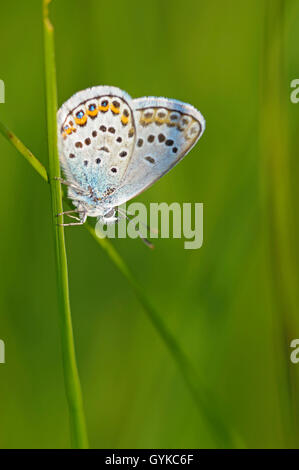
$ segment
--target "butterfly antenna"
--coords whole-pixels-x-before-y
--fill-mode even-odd
[[[141,221],[138,221],[138,223],[139,223],[145,227],[148,231],[155,235],[159,234],[158,230],[156,229],[151,228],[150,226],[145,223]],[[132,216],[133,218],[133,215],[129,213],[127,213],[121,209],[118,208],[118,210],[121,214],[127,218],[127,220],[133,220],[129,217]]]
[[[141,237],[143,236],[139,233],[141,232],[138,232],[140,238],[143,243],[150,248],[153,249],[155,248],[154,244],[152,244],[147,238]]]
[[[139,238],[142,240],[145,245],[152,249],[154,249],[154,244],[151,243],[148,239],[148,238],[142,236],[141,232],[139,230],[138,232]],[[132,220],[126,212],[118,208],[117,207],[117,211],[129,221],[131,221]],[[141,222],[147,229],[151,231],[149,227],[145,224]]]

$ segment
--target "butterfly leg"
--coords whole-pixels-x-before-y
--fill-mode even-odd
[[[75,226],[82,225],[85,223],[81,221],[79,222],[65,223],[61,224],[57,224],[57,225],[65,227],[70,226]]]
[[[78,221],[81,220],[79,217],[72,215],[69,214],[75,213],[79,213],[77,214],[83,213],[84,215],[85,211],[81,210],[83,211],[77,210],[79,209],[75,209],[73,210],[65,211],[61,213],[59,213],[56,215],[57,217],[63,215],[68,215],[68,217],[78,220]]]
[[[79,222],[75,222],[59,224],[57,225],[61,226],[70,226],[83,225],[85,222],[87,218],[87,214],[86,211],[80,211],[76,210],[78,211],[67,211],[57,215],[63,215],[67,214],[69,217],[74,219],[78,221]],[[69,215],[70,212],[76,212],[84,215],[80,215],[80,218],[77,217],[72,215]]]
[[[78,217],[73,215],[68,215],[69,218],[79,221],[80,221],[82,220]]]
[[[58,177],[54,177],[53,179],[60,182],[62,184],[64,184],[68,186],[74,186],[73,184],[65,180],[62,179],[64,178]]]
[[[60,182],[60,183],[65,185],[69,187],[74,189],[77,193],[77,194],[84,195],[88,195],[89,193],[85,191],[81,191],[83,190],[77,185],[73,183],[62,179],[63,178],[58,177],[54,177],[54,180],[56,180]]]

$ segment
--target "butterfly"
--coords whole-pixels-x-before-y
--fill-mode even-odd
[[[78,221],[61,225],[82,225],[88,216],[95,217],[104,222],[118,220],[115,216],[117,207],[141,193],[175,166],[191,149],[205,130],[205,121],[200,112],[190,105],[176,100],[158,97],[146,97],[133,99],[125,92],[116,87],[104,86],[96,86],[76,93],[62,105],[57,114],[58,130],[58,146],[60,163],[67,180],[59,180],[68,186],[68,195],[76,209],[62,213]],[[76,212],[78,216],[70,215]]]

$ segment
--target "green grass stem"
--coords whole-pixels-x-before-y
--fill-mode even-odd
[[[7,128],[4,124],[0,122],[0,131],[5,138],[11,143],[28,162],[38,173],[47,183],[48,181],[48,176],[47,172],[45,168],[42,164],[32,153],[16,136],[16,135],[11,132]]]
[[[69,295],[67,257],[66,253],[64,233],[64,228],[57,224],[62,222],[62,216],[57,217],[57,214],[63,212],[61,184],[55,178],[60,176],[60,169],[57,145],[57,123],[56,119],[57,107],[56,72],[54,50],[54,46],[53,27],[49,20],[48,13],[48,5],[51,0],[43,0],[43,9],[44,45],[46,89],[49,158],[49,179],[51,192],[52,210],[52,217],[55,245],[57,282],[59,307],[62,350],[65,386],[69,410],[72,444],[73,448],[88,448],[88,443],[82,399],[81,388],[76,360]]]

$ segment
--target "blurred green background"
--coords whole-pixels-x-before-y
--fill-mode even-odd
[[[298,300],[297,296],[298,236],[298,126],[299,106],[290,102],[290,81],[299,77],[299,1],[272,0],[220,1],[186,0],[116,1],[112,2],[65,0],[52,2],[51,15],[55,30],[59,106],[76,91],[95,85],[106,84],[120,87],[134,97],[149,95],[173,97],[194,104],[206,117],[207,129],[202,139],[182,163],[137,199],[144,202],[204,202],[204,244],[200,250],[183,250],[183,240],[159,240],[153,252],[139,241],[129,239],[112,241],[140,281],[148,295],[198,371],[205,385],[212,390],[225,416],[227,426],[235,430],[247,447],[299,447],[298,417],[299,366],[290,362],[290,340],[299,337]],[[172,448],[217,447],[216,440],[195,404],[172,358],[138,302],[128,283],[82,227],[66,229],[71,301],[78,362],[91,448]],[[0,448],[60,448],[70,446],[68,416],[63,381],[50,208],[49,188],[18,153],[0,136],[1,171],[0,296],[0,337],[6,344],[6,364],[0,364]],[[6,104],[0,104],[0,120],[13,130],[43,163],[47,166],[47,149],[41,13],[41,1],[31,0],[26,2],[2,2],[0,19],[1,49],[0,77],[6,84]]]

